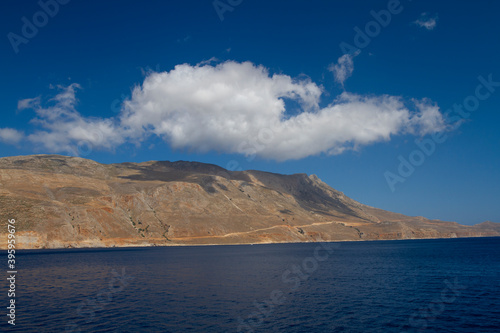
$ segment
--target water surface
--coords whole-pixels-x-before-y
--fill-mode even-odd
[[[16,327],[8,326],[4,310],[2,327],[5,331],[22,332],[238,332],[438,332],[495,332],[500,326],[500,238],[471,238],[464,239],[388,241],[331,243],[329,252],[315,243],[297,244],[109,249],[89,249],[22,251],[18,256]]]

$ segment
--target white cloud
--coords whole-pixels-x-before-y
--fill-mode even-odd
[[[42,108],[38,103],[32,103],[37,116],[32,122],[42,128],[27,137],[30,141],[39,143],[48,150],[78,153],[78,146],[84,141],[95,149],[111,149],[125,142],[140,144],[152,135],[160,136],[174,148],[185,148],[197,151],[215,151],[257,156],[281,161],[321,154],[337,154],[377,142],[390,140],[391,136],[406,133],[422,135],[443,129],[443,119],[438,107],[428,100],[405,102],[402,98],[394,96],[365,96],[344,92],[328,105],[322,108],[319,103],[323,92],[321,87],[307,79],[297,80],[283,74],[270,75],[266,68],[248,62],[240,63],[229,61],[217,65],[203,64],[192,66],[187,64],[179,65],[169,72],[150,72],[140,86],[135,87],[131,96],[124,104],[119,117],[106,119],[82,117],[75,109],[76,102],[75,91],[80,87],[75,84],[65,88],[51,100],[53,106]],[[300,106],[300,111],[292,113],[286,110],[285,100],[289,100]]]
[[[77,84],[72,84],[67,87],[58,86],[60,93],[50,100],[54,105],[44,108],[38,103],[30,103],[31,107],[35,112],[37,116],[30,122],[42,128],[29,135],[27,139],[36,145],[40,145],[50,152],[63,152],[74,155],[81,155],[79,148],[85,146],[87,150],[89,145],[96,148],[102,148],[111,149],[124,142],[124,139],[115,125],[113,119],[86,118],[81,116],[75,109],[77,101],[75,96],[76,90],[81,87]],[[25,107],[25,103],[20,103],[21,107]]]
[[[413,22],[415,24],[419,26],[428,30],[433,30],[437,25],[438,16],[437,15],[431,16],[427,13],[423,12],[417,20]]]
[[[40,103],[40,97],[35,97],[37,98],[31,98],[25,99],[18,101],[18,110],[31,109],[37,107]]]
[[[351,76],[354,69],[353,58],[360,54],[359,50],[352,54],[344,54],[343,56],[339,57],[336,64],[331,64],[328,69],[334,74],[335,81],[339,83],[343,86],[346,79]]]
[[[419,101],[415,100],[413,101],[419,111],[416,115],[410,119],[409,128],[408,132],[413,134],[417,134],[422,136],[436,132],[443,131],[447,128],[443,115],[440,113],[439,108],[436,104],[427,99]]]
[[[401,98],[390,96],[367,97],[345,92],[324,109],[318,105],[323,90],[310,80],[297,81],[285,75],[270,75],[265,68],[248,63],[225,62],[216,66],[200,66],[180,65],[170,72],[153,73],[145,79],[143,85],[134,89],[131,99],[125,103],[125,109],[120,122],[127,130],[128,136],[141,139],[152,133],[163,137],[175,148],[188,148],[200,151],[213,150],[232,153],[256,154],[262,157],[279,160],[298,159],[322,153],[335,154],[379,141],[389,140],[391,135],[403,133],[428,133],[441,129],[442,118],[440,113],[431,113],[427,101],[422,101],[411,111],[405,107]],[[298,115],[291,116],[286,113],[284,98],[294,100],[303,107]]]
[[[20,142],[23,139],[24,135],[23,133],[15,129],[9,128],[0,128],[0,142],[3,142],[9,144],[16,144]]]

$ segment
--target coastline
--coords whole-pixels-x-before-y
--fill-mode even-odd
[[[495,238],[500,237],[500,235],[487,235],[485,236],[448,237],[437,237],[415,238],[385,239],[364,239],[354,240],[350,239],[338,240],[319,240],[307,242],[301,241],[266,242],[254,243],[216,243],[194,244],[179,243],[171,244],[144,243],[140,244],[122,244],[111,246],[78,246],[56,247],[23,248],[16,248],[16,252],[21,251],[67,250],[90,249],[125,249],[142,248],[165,247],[191,247],[226,246],[232,246],[247,245],[251,246],[256,245],[267,245],[290,244],[303,244],[326,243],[364,242],[406,241],[419,240],[439,240],[450,239]],[[7,247],[1,247],[0,251],[7,251]]]

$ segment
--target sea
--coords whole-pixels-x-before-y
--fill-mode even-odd
[[[17,251],[15,282],[15,325],[9,324],[8,281],[3,291],[1,332],[322,332],[500,332],[500,238],[481,238],[282,244],[89,249],[36,250]]]

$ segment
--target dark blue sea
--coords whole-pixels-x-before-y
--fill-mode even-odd
[[[1,329],[5,332],[343,332],[500,332],[500,238],[457,239],[256,245],[184,247],[19,251],[17,258],[15,327],[7,323],[7,283],[4,289]]]

